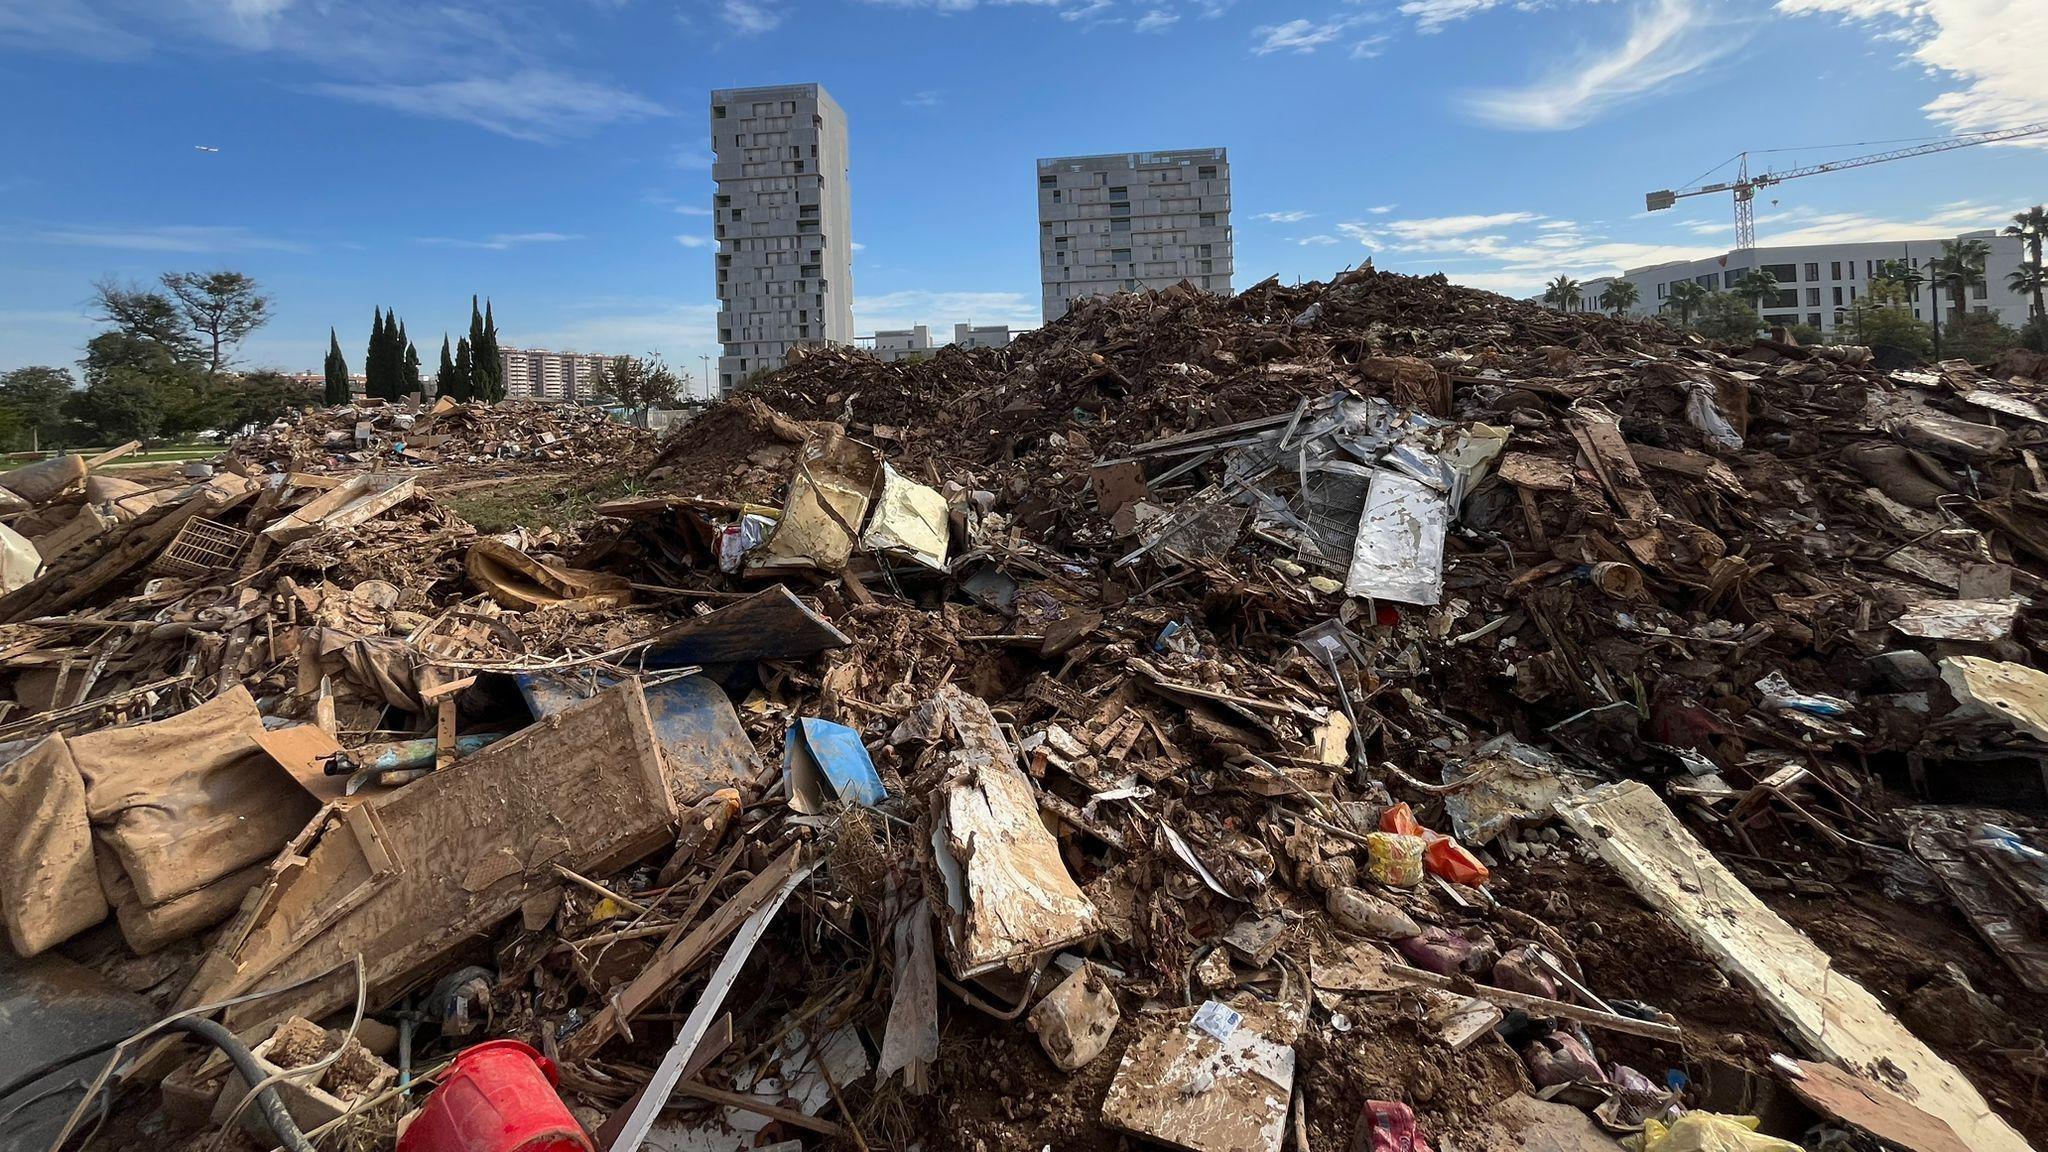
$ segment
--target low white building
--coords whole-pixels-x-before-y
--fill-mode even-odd
[[[1805,324],[1831,333],[1850,307],[1863,299],[1882,261],[1904,260],[1924,278],[1928,264],[1942,257],[1944,241],[1981,240],[1991,249],[1985,267],[1985,283],[1972,288],[1965,306],[1970,312],[1993,315],[2014,328],[2028,321],[2028,298],[2007,288],[2007,275],[2020,267],[2025,253],[2020,239],[1984,229],[1955,236],[1900,241],[1757,247],[1753,252],[1754,264],[1771,273],[1780,288],[1776,299],[1765,302],[1761,315],[1766,324]],[[1673,284],[1690,280],[1715,291],[1728,291],[1753,264],[1740,250],[1718,256],[1627,270],[1622,276],[1585,281],[1580,288],[1582,310],[1601,311],[1600,296],[1617,279],[1634,283],[1639,296],[1630,314],[1647,317],[1664,310]],[[1909,298],[1916,318],[1931,321],[1936,306],[1924,282],[1913,289]],[[1946,322],[1954,313],[1948,291],[1939,291],[1939,317]]]
[[[933,345],[928,325],[917,325],[908,329],[875,331],[870,349],[878,358],[891,362],[929,357],[942,345]],[[999,348],[1007,346],[1012,338],[1008,325],[989,325],[977,326],[961,323],[955,325],[952,345],[964,348]]]

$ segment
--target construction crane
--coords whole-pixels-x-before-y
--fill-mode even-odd
[[[1781,172],[1766,172],[1752,177],[1749,172],[1749,151],[1739,154],[1736,179],[1679,190],[1652,191],[1646,194],[1646,207],[1650,212],[1672,208],[1678,199],[1724,192],[1733,192],[1738,251],[1748,251],[1755,247],[1753,200],[1757,190],[1793,179],[1984,144],[1995,143],[2048,133],[2048,123],[2035,123],[1994,131],[1966,134],[1894,150],[1803,167]]]

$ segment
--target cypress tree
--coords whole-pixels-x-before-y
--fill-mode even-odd
[[[483,330],[485,342],[483,362],[487,367],[491,386],[491,400],[502,400],[506,397],[503,364],[501,357],[491,302],[486,299]]]
[[[324,366],[325,385],[324,392],[324,402],[330,406],[346,405],[350,399],[350,385],[347,366],[338,343],[338,334],[330,327],[330,346]]]
[[[375,310],[375,318],[364,361],[366,381],[364,392],[365,397],[381,397],[383,354],[385,331],[383,312],[380,307]]]
[[[404,395],[424,394],[424,386],[421,370],[421,363],[416,347],[408,340],[405,345],[405,357],[404,368],[405,384]]]
[[[454,399],[463,399],[454,394],[456,374],[451,353],[451,345],[445,332],[436,377],[436,396],[448,396]]]
[[[472,296],[472,312],[468,341],[471,353],[471,369],[469,376],[472,385],[474,398],[487,401],[493,398],[490,390],[489,369],[485,355],[486,347],[483,318],[479,306],[478,297]]]
[[[466,337],[459,340],[455,356],[454,369],[457,399],[465,402],[476,398],[474,385],[473,362],[470,341]]]

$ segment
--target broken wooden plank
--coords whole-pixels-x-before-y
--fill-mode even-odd
[[[647,667],[664,668],[765,659],[788,659],[813,655],[823,650],[846,646],[851,640],[841,631],[798,599],[785,585],[778,584],[759,593],[671,627],[650,640],[646,658]]]
[[[1647,785],[1625,780],[1558,803],[1557,812],[1646,902],[1675,923],[1730,974],[1749,987],[1801,1045],[1822,1058],[1850,1068],[1891,1067],[1917,1106],[1944,1121],[1972,1148],[1982,1152],[2030,1152],[2028,1142],[1997,1116],[1969,1080],[1899,1023],[1862,985],[1837,969],[1827,954],[1767,907],[1691,835]]]
[[[311,502],[263,529],[262,536],[277,543],[287,543],[325,531],[353,527],[369,521],[412,496],[416,481],[410,477],[395,477],[380,473],[363,473],[328,491]]]
[[[336,969],[333,978],[231,1011],[229,1023],[238,1029],[295,1013],[316,1019],[342,1007],[355,993],[345,962],[359,953],[366,963],[372,1003],[382,1004],[437,968],[451,953],[513,913],[538,889],[560,883],[553,865],[601,875],[668,843],[676,816],[640,687],[632,681],[541,721],[488,749],[398,790],[332,807],[271,865],[271,878],[222,935],[184,997],[187,1005],[229,997],[257,986],[276,987]],[[387,866],[376,867],[360,829],[371,828]],[[353,836],[338,834],[353,821],[365,821]]]

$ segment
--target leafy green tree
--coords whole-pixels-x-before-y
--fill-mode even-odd
[[[324,388],[323,401],[329,406],[346,405],[350,399],[351,387],[347,364],[338,343],[338,336],[331,326],[330,331],[330,346],[324,365]]]
[[[1799,323],[1786,326],[1787,334],[1793,342],[1801,346],[1818,346],[1827,343],[1827,337],[1823,330],[1813,325]]]
[[[1685,280],[1673,283],[1669,286],[1665,309],[1678,311],[1680,326],[1690,326],[1692,316],[1704,303],[1709,294],[1708,289],[1694,281]]]
[[[1934,269],[1939,277],[1939,282],[1949,289],[1955,319],[1950,324],[1954,328],[1967,313],[1967,294],[1971,288],[1986,283],[1985,266],[1989,256],[1989,245],[1983,240],[1943,241],[1943,254],[1934,261]]]
[[[197,344],[205,354],[208,374],[218,374],[229,362],[234,348],[269,320],[272,300],[259,292],[256,280],[244,274],[227,269],[208,273],[166,273],[160,280],[177,302]]]
[[[1546,285],[1543,300],[1566,312],[1574,311],[1579,302],[1581,287],[1580,283],[1564,274],[1560,274]]]
[[[46,366],[28,366],[0,375],[0,411],[7,413],[13,434],[6,439],[8,446],[36,449],[56,445],[63,441],[67,423],[65,406],[75,389],[75,382],[68,369]]]
[[[456,373],[448,337],[445,333],[435,379],[436,385],[435,389],[437,396],[449,396],[455,399],[460,399],[453,395],[456,379]]]
[[[2036,352],[2048,353],[2048,316],[2036,316],[2025,324],[2020,331],[2020,339],[2022,346]]]
[[[2004,352],[2019,345],[2020,333],[1991,314],[1966,313],[1951,321],[1945,335],[1945,355],[1950,358],[1960,358],[1979,364],[1987,364],[1995,360]]]
[[[222,430],[232,432],[269,424],[283,416],[321,402],[324,397],[310,385],[299,383],[273,370],[260,370],[234,376],[223,383],[216,400]]]
[[[1614,313],[1615,317],[1621,317],[1636,305],[1640,297],[1640,289],[1634,283],[1624,280],[1615,280],[1602,291],[1599,300],[1601,307]]]
[[[160,379],[130,360],[109,359],[102,367],[88,369],[86,387],[72,394],[66,405],[66,414],[89,430],[88,436],[108,442],[157,439],[165,424],[165,390]]]
[[[1865,297],[1849,308],[1839,329],[1851,343],[1870,347],[1876,366],[1888,370],[1914,366],[1926,362],[1933,353],[1932,332],[1930,326],[1915,317],[1908,302],[1906,283],[1899,281],[1873,279]]]
[[[1779,289],[1774,275],[1760,268],[1744,270],[1731,285],[1731,291],[1737,296],[1749,302],[1758,313],[1775,299]]]
[[[473,399],[487,401],[494,400],[494,377],[497,372],[497,363],[489,357],[484,318],[478,296],[472,295],[472,312],[468,342],[471,353],[471,367],[470,376]]]
[[[455,390],[451,393],[457,401],[467,402],[477,398],[472,349],[467,337],[458,340],[454,363],[455,375]]]
[[[1759,316],[1747,299],[1732,292],[1712,292],[1702,304],[1700,316],[1693,329],[1710,340],[1736,342],[1752,341],[1762,328]],[[1738,281],[1736,291],[1742,291],[1742,283]]]
[[[117,330],[129,337],[153,342],[166,350],[173,358],[182,362],[195,362],[201,358],[202,350],[175,301],[162,293],[127,285],[109,277],[93,282],[96,318],[113,324]]]
[[[410,340],[402,321],[399,328],[398,342],[403,349],[401,366],[402,372],[401,396],[424,393],[420,361],[416,347]]]

